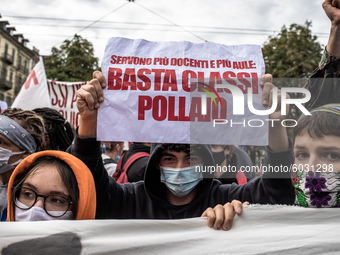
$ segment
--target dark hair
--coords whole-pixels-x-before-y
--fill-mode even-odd
[[[116,145],[118,144],[122,147],[124,144],[124,142],[103,142],[105,143],[109,143],[110,145],[109,149],[107,146],[106,149],[109,153],[110,152],[114,150],[115,150]]]
[[[5,116],[6,116],[16,121],[17,120],[18,124],[31,134],[35,141],[37,145],[36,152],[45,150],[45,135],[44,124],[42,118],[35,113],[35,112],[27,110],[24,110],[20,108],[8,108],[1,114]]]
[[[295,141],[296,136],[301,136],[305,131],[311,138],[321,138],[327,135],[332,135],[340,137],[340,116],[333,113],[317,111],[312,113],[312,115],[303,116],[298,120],[298,124],[294,127],[293,136]]]
[[[77,181],[73,171],[67,163],[60,159],[53,156],[44,156],[39,158],[35,161],[26,169],[22,172],[16,176],[13,186],[15,189],[23,184],[26,179],[36,170],[43,166],[52,165],[56,166],[60,176],[68,191],[71,199],[73,203],[72,208],[73,219],[76,219],[78,209],[79,197],[79,190]]]
[[[191,145],[193,144],[171,144],[163,143],[159,146],[160,148],[161,149],[157,150],[157,156],[160,160],[161,155],[165,150],[169,150],[177,152],[181,152],[182,151],[185,153],[191,153],[196,152],[201,158],[203,162],[203,164],[207,164],[207,162],[210,162],[209,158],[211,158],[211,155],[209,154],[204,146],[197,144]]]
[[[230,162],[230,161],[232,158],[234,154],[233,151],[234,153],[234,145],[226,145],[224,148],[229,150],[229,154],[227,155],[226,156],[228,162]]]
[[[74,134],[71,126],[57,110],[45,107],[33,109],[34,112],[43,118],[44,121],[46,134],[48,135],[50,142],[51,149],[56,150],[66,151],[67,148],[71,145],[74,138]]]
[[[160,147],[163,151],[168,149],[176,152],[180,152],[182,151],[186,153],[189,153],[193,151],[197,151],[198,152],[203,147],[199,145],[181,144],[170,144],[162,143]]]

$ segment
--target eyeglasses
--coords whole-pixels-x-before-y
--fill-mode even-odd
[[[19,187],[13,190],[13,198],[15,206],[23,210],[28,210],[33,207],[36,203],[38,197],[44,198],[44,209],[47,214],[53,217],[61,217],[66,213],[73,202],[70,200],[59,195],[52,195],[46,196],[38,194],[33,190],[29,188],[23,187]]]

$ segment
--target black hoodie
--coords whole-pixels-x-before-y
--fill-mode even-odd
[[[144,179],[145,170],[149,157],[143,157],[134,161],[130,166],[126,173],[128,178],[129,183],[130,182],[136,182]],[[135,154],[139,152],[145,152],[150,153],[150,146],[145,146],[147,145],[135,143],[131,144],[128,151],[123,155],[121,170],[124,166],[128,159]]]
[[[92,172],[95,181],[97,196],[97,206],[96,219],[176,219],[198,217],[209,207],[214,207],[218,204],[224,204],[235,199],[252,203],[269,204],[294,204],[294,189],[291,182],[289,173],[283,175],[284,179],[271,178],[274,174],[277,178],[278,173],[265,173],[262,178],[257,178],[246,184],[241,186],[234,184],[223,185],[217,180],[209,178],[205,178],[198,184],[196,197],[188,204],[180,206],[176,206],[169,203],[166,198],[166,186],[160,182],[160,172],[157,167],[159,160],[160,150],[158,146],[151,150],[150,159],[146,168],[145,176],[145,180],[133,183],[120,184],[116,183],[114,179],[108,176],[102,161],[100,143],[93,138],[83,139],[77,136],[74,142],[68,150],[72,154],[82,160]],[[294,161],[291,147],[287,152],[275,153],[268,152],[267,164],[288,166],[294,162]],[[214,165],[210,147],[203,145],[203,149],[206,151],[204,161],[206,165]]]

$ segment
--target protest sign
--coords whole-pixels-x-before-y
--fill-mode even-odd
[[[74,128],[78,126],[79,113],[77,108],[76,101],[76,92],[81,86],[86,84],[86,81],[80,82],[63,82],[48,80],[47,85],[48,83],[48,90],[51,104],[51,108],[52,108],[60,112],[63,116]]]
[[[157,43],[144,40],[134,40],[123,38],[110,38],[107,44],[102,64],[102,70],[107,82],[107,86],[104,90],[105,99],[99,110],[98,119],[97,136],[98,140],[111,140],[115,141],[124,140],[139,142],[190,143],[225,144],[266,145],[268,141],[268,115],[256,116],[249,109],[247,98],[251,97],[254,108],[258,110],[263,110],[262,101],[262,91],[258,81],[264,73],[264,64],[260,45],[250,45],[228,46],[209,42],[197,44],[186,42],[175,42]],[[221,120],[217,124],[215,120]]]
[[[21,108],[25,110],[31,110],[35,108],[42,107],[51,107],[51,104],[47,88],[47,81],[46,77],[45,70],[42,58],[40,56],[40,61],[36,65],[26,80],[14,101],[11,107],[13,108],[18,107],[16,108]]]
[[[197,218],[177,220],[113,220],[79,221],[52,221],[30,222],[1,222],[0,241],[0,250],[3,255],[13,254],[132,254],[266,254],[338,254],[340,249],[340,232],[339,209],[333,208],[305,208],[290,206],[251,205],[245,207],[242,215],[235,215],[231,231],[215,230],[208,227],[206,218]]]

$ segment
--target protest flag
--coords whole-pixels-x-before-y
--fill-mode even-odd
[[[26,80],[14,101],[11,107],[13,108],[18,107],[16,108],[21,108],[25,110],[31,110],[35,108],[44,107],[51,107],[51,101],[48,90],[47,84],[47,80],[44,66],[42,58],[40,56],[40,61],[36,65]]]

